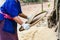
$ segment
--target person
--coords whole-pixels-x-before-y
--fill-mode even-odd
[[[28,19],[29,19],[29,17],[23,14],[21,8],[20,2],[17,0],[6,0],[4,4],[1,6],[0,11],[0,40],[18,40],[17,31],[17,23],[18,23],[26,30],[30,28],[29,24],[23,22],[18,16]]]

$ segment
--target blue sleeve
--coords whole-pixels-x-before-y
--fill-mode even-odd
[[[18,16],[19,13],[22,13],[20,3],[19,2],[11,1],[6,1],[2,7],[1,6],[1,10],[10,15],[12,18]]]
[[[18,16],[19,12],[18,8],[16,3],[11,3],[11,4],[9,8],[8,10],[7,8],[7,11],[11,17],[15,17]]]
[[[12,2],[10,3],[9,9],[7,10],[11,17],[15,17],[19,15],[19,13],[22,13],[21,8],[19,1],[17,4],[16,2]],[[8,10],[9,10],[9,11]]]

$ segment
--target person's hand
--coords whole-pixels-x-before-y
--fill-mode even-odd
[[[28,16],[27,17],[28,20],[32,18],[33,14],[32,14]]]
[[[23,23],[22,26],[25,30],[28,30],[30,28],[30,24],[26,23]]]
[[[25,23],[31,23],[31,22],[33,19],[33,14],[32,14],[28,16],[27,17],[28,21]]]

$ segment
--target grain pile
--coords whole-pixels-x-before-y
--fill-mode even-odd
[[[18,30],[18,34],[19,40],[57,40],[56,34],[58,34],[54,32],[55,28],[49,29],[48,26],[47,22],[47,18],[42,19],[44,20],[39,21],[36,25],[32,26],[29,30],[20,31]],[[22,10],[24,14],[25,13],[27,15],[29,15],[33,13],[33,11],[37,12],[35,11],[38,10],[37,13],[40,13],[41,9],[41,4],[36,4],[34,5],[30,5],[22,6]],[[50,14],[50,10],[51,12],[54,6],[53,5],[53,0],[52,1],[49,9],[46,2],[45,4],[44,2],[44,10],[47,10]],[[18,29],[20,28],[20,25],[18,25]],[[24,21],[26,20],[21,19]],[[49,13],[48,15],[50,15]]]
[[[50,29],[49,29],[47,24],[47,20],[42,20],[44,21],[41,21],[32,27],[28,30],[20,31],[22,32],[18,31],[19,40],[57,40],[56,33],[54,32],[54,28]],[[46,19],[45,17],[44,19]]]
[[[46,27],[33,27],[28,30],[24,30],[26,31],[19,32],[19,40],[56,40],[57,38],[55,34],[52,29],[50,29]]]

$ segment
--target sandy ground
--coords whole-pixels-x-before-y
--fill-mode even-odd
[[[38,23],[30,28],[29,30],[25,30],[21,32],[19,30],[18,32],[19,40],[57,40],[57,34],[58,33],[54,32],[55,28],[50,29],[48,28],[47,19],[48,15],[49,16],[51,12],[52,11],[54,6],[53,3],[54,3],[53,0],[51,2],[47,3],[49,2],[43,4],[44,6],[44,8],[43,9],[49,12],[48,13],[48,14],[47,17],[44,18],[43,22],[42,20]],[[24,14],[26,14],[28,17],[30,14],[34,14],[42,12],[41,11],[41,4],[36,4],[32,5],[28,5],[22,6],[22,10]],[[50,7],[48,7],[48,4],[50,3]],[[18,27],[21,27],[19,25],[18,25]],[[24,21],[23,18],[22,20]],[[19,28],[18,28],[18,29],[19,29]]]
[[[0,0],[0,8],[2,6],[5,1],[6,0]]]
[[[18,23],[18,28],[17,28],[19,40],[57,40],[57,34],[58,33],[54,32],[55,28],[49,29],[47,23],[47,18],[46,16],[42,22],[42,20],[35,25],[30,28],[29,30],[25,30],[21,32],[19,31],[20,25]],[[30,14],[34,14],[42,12],[41,11],[41,4],[34,4],[32,5],[26,5],[21,7],[24,14],[26,14],[28,17]],[[48,13],[47,17],[49,14],[53,9],[53,0],[50,0],[52,1],[48,3],[48,2],[46,3],[44,3],[44,10],[48,11]],[[3,4],[4,0],[0,0],[0,6]],[[27,20],[22,18],[20,18],[25,22]],[[51,4],[49,8],[48,5],[48,4],[50,3]],[[2,3],[2,4],[1,5],[1,3]]]

